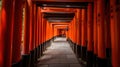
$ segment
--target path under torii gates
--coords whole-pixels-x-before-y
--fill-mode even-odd
[[[120,67],[120,52],[119,54],[120,48],[120,0],[0,0],[0,67],[34,67],[34,66],[37,62],[38,58],[42,57],[43,53],[46,49],[46,48],[50,46],[51,40],[52,40],[59,36],[67,37],[67,41],[71,44],[71,48],[72,48],[77,58],[81,60],[83,64],[85,62],[87,67]]]

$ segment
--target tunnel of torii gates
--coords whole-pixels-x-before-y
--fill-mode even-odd
[[[98,67],[107,67],[108,62],[113,67],[120,67],[120,52],[119,54],[120,48],[120,1],[118,0],[46,0],[43,2],[48,2],[50,3],[55,1],[56,3],[57,1],[64,2],[87,2],[87,4],[86,8],[55,8],[55,11],[50,9],[54,9],[54,7],[45,7],[45,9],[36,4],[39,2],[40,4],[40,0],[23,0],[25,1],[19,0],[2,0],[2,7],[0,13],[1,13],[0,17],[0,67],[29,67],[33,65],[37,60],[37,59],[43,55],[43,51],[48,47],[47,43],[50,43],[50,40],[55,39],[53,38],[60,34],[60,29],[63,30],[68,29],[65,31],[67,39],[67,40],[72,43],[71,47],[72,47],[77,57],[82,59],[82,60],[87,62],[87,66],[90,67],[94,64],[98,64]],[[73,19],[69,22],[50,22],[45,18],[44,17],[44,12],[62,12],[70,12],[74,13],[74,15]]]

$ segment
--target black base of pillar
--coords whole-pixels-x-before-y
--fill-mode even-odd
[[[46,47],[49,47],[51,45],[51,41],[50,39],[48,44],[50,44]]]
[[[26,54],[28,55],[23,55],[22,58],[22,67],[30,67],[30,54]]]
[[[43,46],[43,51],[47,50],[46,49],[46,43],[44,41]]]
[[[106,53],[107,61],[107,65],[108,67],[112,67],[112,63],[111,59],[112,61],[111,56],[111,48],[106,48]]]
[[[44,48],[43,46],[44,51],[43,49],[44,52],[46,47],[46,45],[45,47],[46,43],[43,43]]]
[[[42,53],[44,50],[44,44],[41,44],[42,48]]]
[[[39,55],[39,59],[41,56],[41,45],[39,45],[39,50],[40,54]]]
[[[49,41],[46,41],[46,50],[48,46],[49,45]]]
[[[87,47],[83,47],[82,45],[81,56],[82,60],[85,61],[86,61],[86,59]]]
[[[42,44],[40,45],[41,57],[43,54],[43,45]]]
[[[106,48],[106,55],[107,57],[111,57],[111,48]]]
[[[30,67],[34,67],[35,59],[35,50],[31,50],[33,51],[30,51],[30,55],[31,53],[30,58]]]
[[[97,67],[107,67],[106,59],[98,58],[97,56]]]
[[[97,65],[97,55],[93,54],[93,66],[96,67]]]
[[[74,50],[73,48],[75,55],[76,53],[76,44],[74,42],[73,46]]]
[[[35,62],[37,62],[37,61],[38,57],[37,59],[38,53],[38,48],[35,48]]]
[[[70,39],[70,45],[72,49],[73,50],[74,50],[74,46],[72,41]]]
[[[80,58],[81,58],[81,45],[77,45],[77,57]]]
[[[74,48],[74,46],[72,41],[71,40],[71,45],[72,51]]]
[[[87,67],[93,67],[93,52],[91,51],[87,51]]]
[[[38,47],[38,57],[36,58],[40,58],[40,44]]]
[[[20,60],[19,62],[12,64],[12,67],[22,67],[22,62]]]
[[[71,48],[73,49],[73,43],[68,37],[67,41],[69,42]]]

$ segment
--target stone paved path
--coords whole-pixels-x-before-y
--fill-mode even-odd
[[[39,59],[39,64],[38,62],[37,67],[82,67],[79,63],[74,53],[70,47],[69,43],[66,41],[66,38],[57,38],[53,41],[55,42],[52,42],[51,46],[46,49],[48,50],[45,51],[43,56]]]

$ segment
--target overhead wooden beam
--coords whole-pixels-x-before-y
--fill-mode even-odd
[[[49,2],[93,2],[95,0],[32,0],[34,1],[38,1]]]

